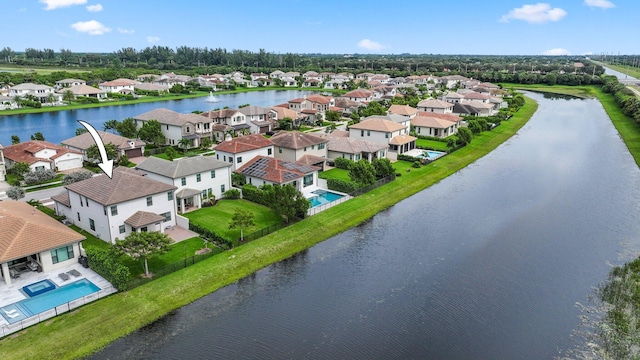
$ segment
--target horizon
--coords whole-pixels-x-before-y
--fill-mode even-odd
[[[638,54],[638,48],[619,35],[629,31],[640,8],[640,3],[627,0],[558,0],[551,2],[507,1],[491,3],[463,0],[457,1],[455,9],[441,2],[409,0],[390,6],[382,0],[343,2],[329,0],[321,4],[298,0],[255,1],[212,3],[196,0],[179,7],[166,0],[155,1],[151,7],[139,2],[116,2],[109,0],[29,0],[18,2],[2,0],[7,17],[4,22],[5,34],[11,29],[20,29],[4,39],[4,46],[23,53],[27,48],[60,50],[68,49],[75,53],[109,54],[128,47],[138,50],[153,46],[207,48],[257,52],[264,48],[265,52],[280,54],[360,55],[400,56],[404,55],[515,56],[576,56]],[[399,20],[404,14],[420,15],[404,22]],[[24,26],[32,22],[39,26]]]

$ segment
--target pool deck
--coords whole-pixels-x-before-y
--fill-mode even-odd
[[[101,289],[106,289],[111,287],[110,283],[92,270],[88,268],[84,268],[81,264],[75,262],[48,273],[41,273],[30,271],[21,273],[20,277],[16,279],[12,279],[12,284],[8,286],[3,282],[0,283],[0,308],[4,307],[28,298],[21,290],[23,287],[42,280],[48,279],[59,287],[76,281],[85,278],[90,281]],[[61,273],[67,273],[73,270],[78,271],[81,275],[77,277],[70,275],[68,280],[64,281],[57,275]],[[0,327],[9,325],[6,319],[0,315]]]

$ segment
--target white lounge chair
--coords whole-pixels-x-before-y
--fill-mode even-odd
[[[20,314],[16,309],[12,309],[9,311],[2,309],[5,314],[10,318],[14,318],[20,316]]]

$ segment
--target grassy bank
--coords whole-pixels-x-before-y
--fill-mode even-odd
[[[383,210],[460,170],[490,152],[517,132],[537,110],[537,104],[528,98],[524,107],[512,118],[493,130],[476,136],[470,145],[430,164],[402,175],[393,182],[260,239],[124,293],[119,293],[43,323],[34,326],[0,341],[0,348],[4,357],[17,359],[74,358],[85,356],[172,311],[275,262],[282,260],[361,223]]]
[[[574,86],[556,85],[532,84],[501,83],[504,88],[511,88],[536,92],[549,93],[556,94],[573,96],[581,98],[592,98],[596,96],[595,91],[596,87],[592,86]]]
[[[633,77],[637,79],[640,79],[640,70],[639,68],[626,65],[615,65],[608,63],[604,63],[591,60],[595,63],[600,65],[605,66],[611,69],[619,72]]]

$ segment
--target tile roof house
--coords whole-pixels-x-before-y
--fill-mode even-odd
[[[270,112],[268,108],[257,106],[252,105],[240,108],[239,111],[244,114],[251,133],[257,134],[258,133],[265,133],[272,130],[272,120],[270,117]]]
[[[142,82],[144,83],[134,84],[134,90],[151,91],[156,91],[159,93],[168,93],[169,91],[169,87],[165,85],[163,85],[152,83]]]
[[[386,158],[389,148],[388,144],[383,144],[350,137],[340,136],[343,135],[338,133],[336,137],[332,134],[321,135],[329,140],[327,145],[328,151],[328,158],[332,160],[339,158],[346,158],[354,161],[358,161],[364,159],[371,161],[377,158]]]
[[[57,92],[63,96],[65,92],[70,91],[73,93],[75,98],[79,96],[90,97],[101,99],[107,99],[106,91],[86,85],[85,83],[80,85],[76,85],[69,87],[63,88],[57,91]]]
[[[218,142],[223,141],[227,132],[232,132],[236,134],[240,133],[245,129],[250,129],[250,125],[247,124],[247,119],[245,114],[236,109],[225,108],[227,109],[212,110],[200,114],[210,119],[214,125],[225,125],[213,128],[213,138]]]
[[[0,265],[5,283],[11,286],[11,278],[35,261],[36,269],[49,272],[76,262],[80,253],[79,243],[87,238],[25,202],[0,202],[0,254]]]
[[[226,163],[230,164],[232,172],[248,161],[259,155],[273,157],[274,147],[274,143],[270,140],[259,134],[255,134],[247,136],[242,136],[226,140],[214,147],[216,159]]]
[[[222,198],[224,192],[230,189],[231,183],[231,163],[219,161],[211,156],[197,156],[178,159],[171,161],[155,157],[151,157],[136,166],[136,169],[146,174],[147,178],[159,181],[176,187],[175,196],[178,206],[178,211],[183,212],[191,206],[200,208],[203,201],[209,198],[218,199]]]
[[[5,181],[6,171],[5,162],[3,152],[3,147],[0,143],[0,181]]]
[[[408,135],[409,129],[404,125],[394,121],[378,117],[371,117],[349,127],[349,137],[365,140],[382,144],[389,144],[389,152],[388,157],[393,160],[397,158],[396,154],[401,154],[415,148],[416,137]]]
[[[291,120],[296,122],[302,118],[302,115],[294,110],[289,109],[286,103],[287,107],[283,107],[279,106],[270,107],[269,110],[271,114],[271,118],[276,126],[276,127],[280,127],[279,121],[285,118],[290,118]]]
[[[109,92],[132,93],[134,92],[134,85],[141,83],[136,80],[127,79],[123,78],[119,78],[114,80],[101,83],[98,85],[100,89]]]
[[[29,95],[38,98],[41,103],[48,103],[47,99],[50,95],[54,97],[54,102],[59,102],[62,100],[62,96],[56,93],[54,88],[46,85],[30,83],[22,83],[9,88],[8,96],[12,98],[18,96],[24,98]]]
[[[86,85],[86,81],[84,80],[78,79],[68,78],[66,79],[62,79],[55,82],[55,88],[58,89],[75,86],[80,85]]]
[[[405,116],[410,118],[414,118],[417,115],[418,109],[412,107],[408,105],[404,105],[392,104],[386,113],[391,114],[395,114]]]
[[[435,99],[427,99],[420,101],[417,105],[417,109],[420,111],[439,113],[451,113],[453,109],[453,103],[441,100]]]
[[[328,141],[327,139],[316,135],[294,131],[281,131],[269,138],[274,144],[274,157],[291,162],[302,162],[309,165],[318,166],[323,169],[327,156],[327,150],[326,146]]]
[[[171,145],[176,145],[184,138],[192,141],[192,146],[198,147],[203,138],[208,138],[212,140],[212,121],[206,117],[196,114],[191,113],[185,114],[180,113],[164,108],[158,108],[150,111],[133,117],[136,122],[137,129],[140,129],[145,121],[156,120],[160,123],[162,132],[166,139],[166,144]]]
[[[122,167],[118,167],[113,170],[112,179],[105,175],[100,175],[65,186],[65,190],[61,193],[52,197],[56,214],[63,215],[74,224],[105,242],[114,243],[117,238],[122,239],[132,232],[149,231],[163,231],[165,228],[176,224],[176,211],[175,194],[176,186],[158,181],[150,178],[140,171]]]
[[[306,188],[310,186],[317,185],[319,167],[311,166],[297,162],[291,162],[271,157],[257,156],[235,171],[237,173],[245,176],[246,183],[259,187],[263,185],[282,185],[291,184],[293,187],[302,192]]]
[[[129,158],[139,157],[143,156],[146,143],[144,141],[137,139],[130,139],[111,133],[97,130],[98,133],[104,144],[114,144],[117,148],[119,152],[119,156],[125,155]],[[83,134],[64,140],[60,143],[68,149],[82,153],[85,161],[89,160],[86,155],[86,150],[96,143],[90,133],[83,133]]]
[[[367,103],[373,100],[374,96],[373,92],[365,89],[358,89],[351,91],[341,96],[343,98],[361,103]]]
[[[451,121],[435,117],[427,116],[417,116],[411,120],[411,125],[414,125],[414,130],[418,135],[431,136],[441,138],[445,138],[451,135],[456,134],[459,124]]]
[[[56,171],[68,170],[82,168],[83,162],[83,157],[82,153],[68,149],[45,141],[31,140],[22,143],[6,146],[3,151],[7,169],[9,169],[19,162],[27,163],[32,171],[40,169],[50,169]]]

